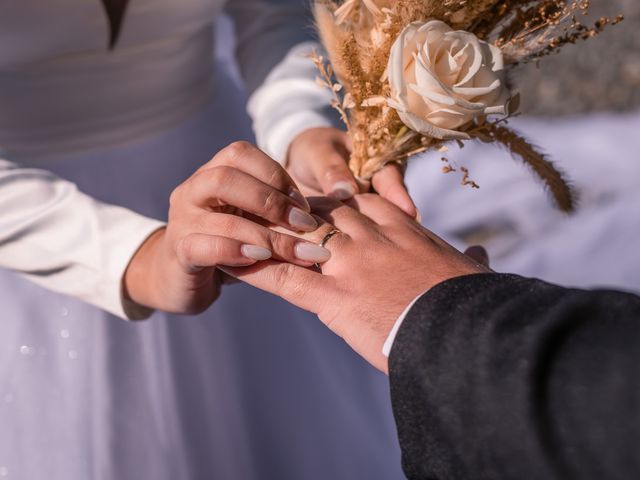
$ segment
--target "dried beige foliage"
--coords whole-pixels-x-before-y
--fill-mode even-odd
[[[432,19],[441,20],[457,30],[465,30],[501,49],[507,70],[556,52],[564,45],[595,37],[606,26],[620,22],[623,17],[598,19],[591,27],[581,23],[589,8],[588,0],[350,0],[342,1],[316,0],[314,4],[317,29],[327,54],[327,59],[317,55],[313,58],[320,72],[319,82],[334,93],[333,105],[340,113],[351,137],[353,146],[350,167],[359,178],[367,179],[390,162],[405,163],[410,156],[431,149],[442,149],[445,142],[409,129],[389,105],[390,89],[387,79],[387,67],[392,46],[402,31],[412,22],[425,22]],[[507,127],[505,119],[492,123],[483,115],[458,129],[470,138],[498,144],[508,149],[514,156],[523,160],[546,184],[560,210],[571,211],[575,204],[572,192],[562,174],[531,144]],[[464,184],[476,187],[467,170],[461,167]],[[509,107],[509,116],[517,114],[517,99],[515,94]],[[448,171],[455,170],[447,164]]]

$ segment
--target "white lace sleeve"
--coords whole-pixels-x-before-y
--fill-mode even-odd
[[[46,288],[82,299],[123,318],[140,319],[149,316],[150,311],[127,303],[122,297],[122,277],[134,253],[148,236],[164,224],[122,208],[101,203],[80,192],[74,184],[43,170],[25,168],[5,160],[0,160],[0,266],[20,273]]]
[[[330,107],[331,93],[316,84],[317,70],[307,54],[320,48],[313,35],[313,22],[310,11],[310,2],[306,0],[231,0],[227,8],[236,25],[237,45],[236,55],[250,94],[248,110],[253,122],[258,146],[279,162],[285,162],[289,144],[300,133],[309,128],[327,126],[340,126],[339,118]]]

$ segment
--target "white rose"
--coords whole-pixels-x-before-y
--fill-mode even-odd
[[[403,122],[413,130],[438,139],[459,139],[468,138],[467,134],[455,130],[481,115],[496,114],[506,114],[511,94],[505,84],[503,57],[500,49],[479,39],[470,32],[454,30],[442,21],[431,20],[426,22],[415,22],[407,26],[392,46],[388,67],[388,77],[391,89],[391,97],[388,102],[398,113]]]

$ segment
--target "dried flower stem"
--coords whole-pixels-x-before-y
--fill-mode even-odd
[[[496,142],[504,147],[514,156],[520,159],[540,178],[551,194],[559,209],[566,212],[574,211],[576,204],[574,193],[562,171],[556,168],[550,161],[522,136],[509,128],[496,123],[487,123],[472,133],[472,136],[485,142]]]

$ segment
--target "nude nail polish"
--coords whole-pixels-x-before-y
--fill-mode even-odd
[[[298,243],[295,247],[295,253],[296,257],[300,260],[316,263],[323,263],[327,261],[331,258],[331,252],[327,249],[318,245],[313,244],[309,243]]]
[[[291,189],[290,194],[289,192],[289,197],[295,202],[302,208],[306,210],[310,210],[310,207],[306,199],[299,191],[295,189]]]
[[[356,193],[354,189],[353,185],[348,182],[343,181],[339,181],[334,184],[330,197],[334,198],[338,200],[346,200],[352,198]]]
[[[272,253],[269,249],[262,247],[254,245],[250,245],[242,245],[241,250],[242,255],[252,260],[261,261],[269,259],[272,257]]]
[[[316,220],[308,213],[296,207],[292,207],[289,212],[288,219],[288,223],[295,229],[299,231],[303,231],[308,232],[315,231],[318,227]]]

